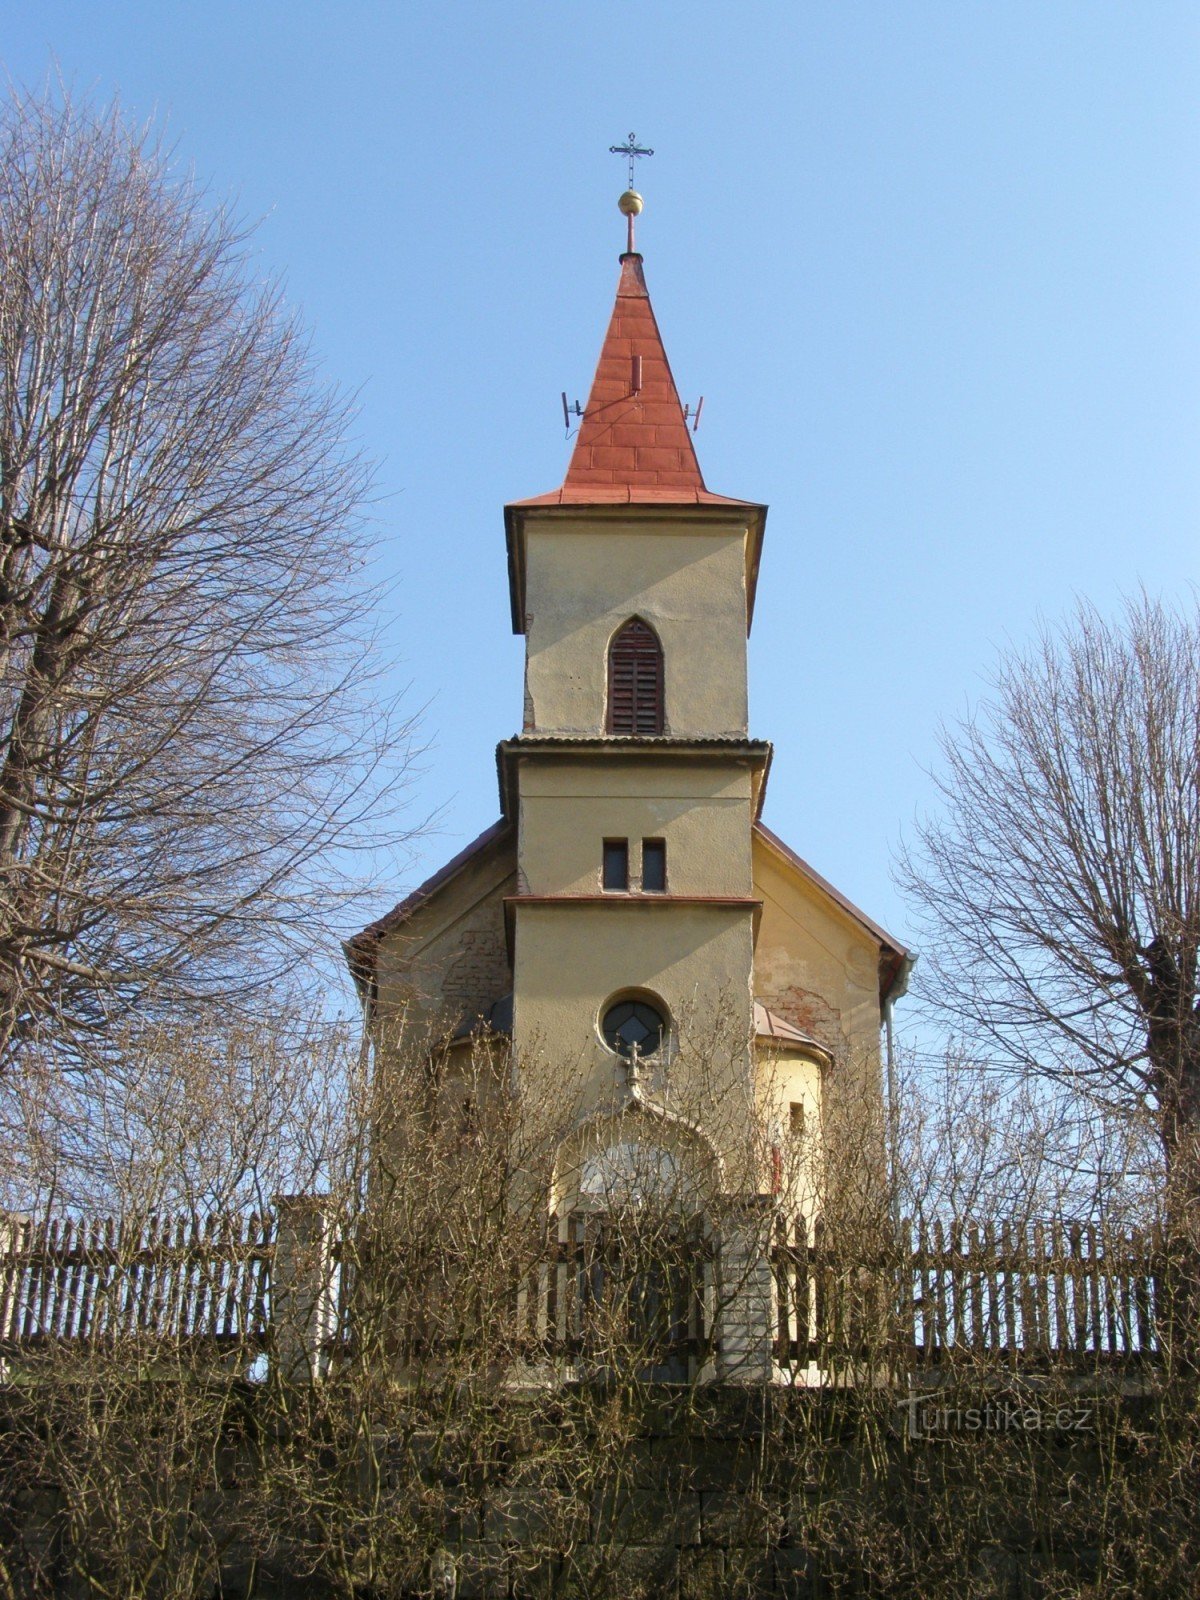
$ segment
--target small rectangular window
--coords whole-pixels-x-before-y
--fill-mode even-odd
[[[795,1141],[801,1140],[805,1132],[805,1108],[802,1102],[791,1102],[789,1108],[789,1130],[791,1138]]]
[[[666,891],[666,845],[664,840],[643,839],[642,854],[642,889],[646,892],[661,893]]]
[[[629,886],[629,860],[628,841],[624,839],[609,839],[604,841],[602,879],[603,888],[607,891],[627,891]]]

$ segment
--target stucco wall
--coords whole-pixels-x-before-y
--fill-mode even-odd
[[[780,1195],[791,1209],[810,1217],[818,1207],[816,1164],[820,1153],[824,1104],[822,1068],[817,1061],[798,1051],[781,1049],[766,1040],[759,1040],[756,1051],[756,1088],[761,1117],[769,1139],[779,1150],[780,1172],[770,1174],[772,1183],[778,1176]],[[803,1133],[798,1139],[793,1136],[790,1113],[793,1104],[803,1107]]]
[[[487,852],[480,861],[470,864],[425,905],[381,940],[376,956],[378,1025],[386,1032],[403,1020],[408,1030],[439,1029],[454,1025],[462,1016],[484,1010],[512,988],[505,935],[503,897],[516,889],[515,836],[511,834],[501,847]]]
[[[635,613],[655,627],[664,651],[666,731],[677,737],[744,734],[747,727],[745,526],[648,519],[607,520],[601,525],[581,514],[580,519],[528,524],[526,550],[526,730],[599,734],[604,727],[608,644],[617,628]]]
[[[669,891],[685,895],[749,895],[751,890],[750,816],[751,786],[749,769],[693,761],[613,758],[601,762],[527,758],[521,762],[520,855],[524,883],[529,892],[541,894],[597,893],[601,887],[602,842],[606,838],[629,838],[631,875],[637,879],[643,838],[665,839]]]
[[[601,838],[628,835],[636,853],[642,837],[667,838],[670,892],[745,895],[763,902],[756,944],[752,907],[687,906],[647,896],[648,903],[521,904],[516,913],[516,1055],[525,1088],[544,1104],[558,1100],[553,1119],[559,1126],[613,1105],[623,1091],[625,1067],[598,1036],[603,1003],[627,988],[660,996],[674,1022],[676,1055],[668,1072],[651,1062],[645,1080],[652,1095],[670,1089],[679,1108],[692,1099],[718,1145],[732,1147],[745,1130],[736,1113],[752,1080],[766,1121],[786,1133],[789,1103],[803,1103],[809,1134],[819,1138],[825,1086],[817,1063],[761,1040],[750,1070],[751,992],[777,1015],[817,1039],[836,1058],[836,1072],[871,1089],[879,1070],[878,947],[870,933],[750,832],[749,774],[713,763],[686,764],[652,760],[598,765],[566,759],[526,763],[522,775],[523,850],[529,864],[519,887],[534,894],[596,894]],[[377,963],[381,1030],[404,1015],[411,1035],[444,1030],[514,987],[505,938],[503,898],[518,892],[514,830],[381,941]]]
[[[838,1061],[878,1059],[880,1016],[878,981],[879,946],[872,936],[814,885],[807,884],[756,835],[753,848],[754,894],[764,902],[755,955],[755,994],[770,1010],[822,1044]]]
[[[666,1071],[652,1066],[646,1077],[649,1093],[671,1092],[674,1106],[685,1114],[703,1104],[705,1127],[718,1147],[734,1147],[744,1132],[745,1087],[749,1082],[751,1004],[752,916],[747,908],[622,904],[573,906],[561,903],[553,906],[522,905],[517,918],[515,1050],[525,1092],[535,1100],[552,1093],[569,1099],[578,1117],[609,1107],[625,1085],[626,1065],[603,1042],[598,1028],[607,999],[631,988],[659,997],[670,1013],[675,1053]]]

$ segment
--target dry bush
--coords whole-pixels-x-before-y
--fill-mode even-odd
[[[1145,1106],[1115,1106],[1091,1094],[1087,1081],[1060,1084],[997,1068],[957,1050],[936,1059],[901,1053],[897,1071],[899,1139],[895,1165],[897,1215],[909,1218],[1006,1219],[1019,1223],[1052,1218],[1147,1225],[1161,1217],[1164,1173],[1161,1145],[1154,1117]]]
[[[504,1042],[479,1037],[450,1051],[428,1035],[395,1043],[377,1077],[360,1055],[313,1050],[286,1070],[268,1037],[233,1081],[220,1080],[200,1117],[185,1093],[133,1099],[167,1153],[106,1170],[139,1203],[152,1194],[252,1196],[319,1172],[323,1204],[308,1211],[293,1258],[308,1294],[288,1291],[277,1259],[275,1343],[265,1370],[248,1349],[157,1342],[149,1332],[88,1350],[51,1347],[12,1359],[4,1388],[0,1492],[6,1582],[12,1593],[182,1594],[310,1592],[344,1597],[426,1595],[452,1566],[466,1591],[602,1597],[807,1595],[1177,1597],[1195,1560],[1196,1411],[1189,1388],[1158,1368],[1013,1362],[963,1346],[932,1372],[913,1369],[878,1292],[894,1265],[890,1197],[878,1178],[878,1097],[851,1095],[849,1073],[826,1118],[776,1165],[769,1118],[729,1114],[750,1144],[738,1161],[779,1187],[749,1204],[711,1168],[671,1166],[621,1086],[609,1158],[571,1138],[582,1081],[560,1074],[560,1098],[529,1104]],[[863,1309],[839,1358],[782,1365],[770,1383],[712,1383],[720,1318],[756,1285],[754,1255],[769,1247],[776,1208],[811,1181],[815,1163],[825,1201],[826,1249]],[[1056,1152],[1077,1148],[1032,1100],[1018,1117],[1005,1095],[974,1099],[954,1071],[936,1093],[906,1094],[904,1182],[937,1210],[970,1199],[983,1221],[989,1197],[1031,1217],[1064,1200]],[[913,1436],[910,1397],[950,1413],[1019,1401],[1045,1415],[1086,1404],[1086,1430],[947,1427],[938,1439]],[[714,1045],[711,1062],[675,1060],[640,1085],[649,1098],[694,1107],[727,1076],[728,1050]],[[673,1284],[706,1303],[696,1346],[671,1351]],[[552,1194],[579,1195],[578,1232],[549,1226]],[[291,1117],[290,1153],[274,1141]]]

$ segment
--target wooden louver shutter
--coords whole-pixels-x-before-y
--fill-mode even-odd
[[[616,734],[655,735],[663,733],[663,662],[660,644],[652,628],[636,617],[626,624],[612,640],[609,657],[608,731]]]

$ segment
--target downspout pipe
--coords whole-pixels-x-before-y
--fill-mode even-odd
[[[907,993],[911,974],[919,958],[916,952],[905,952],[901,958],[884,1003],[885,1059],[888,1129],[887,1134],[889,1186],[889,1204],[893,1229],[898,1237],[900,1225],[897,1167],[899,1140],[899,1102],[896,1072],[894,1026],[894,1004]]]

